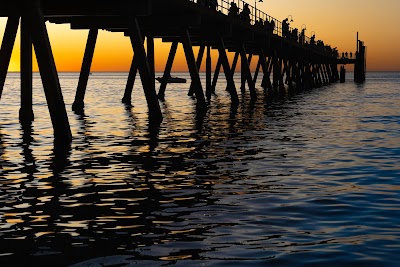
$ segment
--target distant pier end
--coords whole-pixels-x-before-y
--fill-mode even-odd
[[[357,40],[356,47],[355,58],[350,57],[350,59],[347,54],[342,53],[342,57],[337,59],[337,63],[338,65],[342,65],[341,68],[341,74],[343,71],[345,75],[345,69],[344,65],[349,64],[353,64],[354,66],[354,82],[358,83],[362,83],[365,81],[366,77],[366,53],[367,49],[365,45],[364,46],[364,41],[359,40],[359,34],[357,31]]]

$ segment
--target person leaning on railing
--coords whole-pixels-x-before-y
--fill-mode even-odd
[[[230,7],[228,11],[228,16],[234,17],[238,17],[239,11],[239,9],[235,2],[231,2],[230,5]]]
[[[250,22],[250,16],[251,12],[248,4],[246,2],[245,4],[242,11],[241,10],[240,16],[242,20],[246,22]]]
[[[315,34],[311,36],[310,43],[311,45],[315,45]]]
[[[288,20],[287,18],[283,20],[282,23],[282,36],[284,37],[288,37],[290,32],[289,31],[289,25]]]
[[[275,23],[273,19],[271,19],[271,21],[266,20],[264,23],[264,27],[267,32],[273,34],[275,26]]]

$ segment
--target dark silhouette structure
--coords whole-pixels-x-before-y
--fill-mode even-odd
[[[360,82],[365,81],[365,45],[357,39],[356,59],[339,59],[333,51],[320,40],[314,45],[310,42],[298,42],[299,37],[296,28],[291,38],[291,30],[286,18],[282,23],[257,9],[257,19],[265,22],[266,27],[259,27],[252,18],[249,5],[241,0],[236,0],[231,2],[210,0],[140,0],[88,1],[68,0],[53,1],[47,0],[14,0],[0,3],[0,16],[8,18],[0,52],[0,98],[2,92],[18,27],[21,26],[21,98],[20,121],[27,124],[35,119],[32,109],[32,44],[36,55],[54,131],[55,140],[68,143],[72,138],[70,127],[45,22],[70,25],[72,29],[85,29],[89,32],[76,93],[72,109],[78,113],[83,111],[85,94],[99,29],[115,32],[123,32],[126,37],[130,39],[134,54],[122,101],[130,104],[133,86],[138,72],[148,106],[149,119],[151,123],[160,123],[163,118],[159,103],[164,97],[177,49],[178,43],[182,43],[191,79],[189,94],[196,98],[198,110],[206,109],[208,100],[215,91],[217,81],[222,67],[232,103],[238,103],[239,99],[233,77],[240,56],[241,72],[241,89],[245,90],[247,85],[251,98],[255,99],[257,95],[256,87],[259,74],[263,74],[261,86],[268,97],[306,90],[339,81],[338,64],[356,64],[355,81]],[[155,85],[154,38],[160,38],[164,41],[172,44],[158,92]],[[205,93],[201,82],[199,72],[204,54],[206,54],[206,76]],[[211,49],[218,49],[218,59],[212,80]],[[255,55],[259,58],[254,76],[250,69],[250,64]],[[233,63],[228,60],[228,52],[234,53]],[[200,48],[197,58],[193,50],[194,45]]]

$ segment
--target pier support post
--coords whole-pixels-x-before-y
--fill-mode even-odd
[[[333,75],[332,73],[330,64],[327,64],[325,65],[329,80],[330,85],[332,82],[333,84]]]
[[[238,60],[240,54],[239,52],[235,52],[234,58],[232,64],[231,71],[234,73],[236,70],[236,68]]]
[[[244,45],[245,44],[240,44],[240,53],[242,60],[242,74],[243,72],[248,83],[249,88],[251,97],[252,99],[256,99],[257,96],[256,93],[254,85],[252,81],[252,76],[251,74],[249,62],[246,55],[246,51]],[[251,56],[249,59],[251,60]]]
[[[294,67],[295,72],[296,86],[296,91],[299,92],[303,90],[303,85],[301,76],[302,70],[302,66],[301,62],[297,59],[297,63],[295,63],[295,69]]]
[[[284,83],[284,75],[286,71],[286,65],[284,65],[284,61],[283,58],[280,58],[279,61],[279,71],[280,69],[279,78],[279,92],[281,96],[284,96],[286,93]]]
[[[247,57],[247,53],[245,51],[245,56],[242,56],[242,51],[241,53],[242,45],[244,48],[244,45],[241,44],[239,48],[239,50],[241,54],[241,86],[240,88],[242,92],[245,92],[245,88],[246,82],[247,80],[248,83],[253,81],[253,80],[250,74],[251,79],[249,81],[248,78],[248,74],[246,69],[248,64],[249,67],[252,59],[252,54],[248,54],[250,55]]]
[[[198,69],[196,64],[194,55],[192,47],[188,30],[184,30],[182,33],[182,42],[186,59],[187,61],[188,67],[193,85],[193,90],[197,100],[197,104],[199,108],[204,108],[206,107],[206,103],[204,95],[202,88],[201,82]]]
[[[154,84],[154,88],[155,86],[155,53],[154,42],[154,38],[153,34],[149,33],[146,38],[147,42],[147,55],[150,67],[150,71],[151,71],[153,79],[152,81]]]
[[[275,52],[273,56],[272,55],[273,72],[273,84],[272,82],[274,94],[276,94],[277,91],[279,86],[279,76],[280,74],[279,63]]]
[[[203,44],[201,44],[199,49],[198,54],[196,61],[196,65],[198,70],[200,69],[202,62],[205,50],[205,45]],[[188,96],[193,96],[194,92],[194,85],[193,81],[191,81],[190,90],[189,88]]]
[[[20,59],[21,95],[21,105],[19,113],[19,121],[23,124],[28,124],[34,120],[34,115],[32,107],[32,45],[32,41],[29,28],[29,22],[24,15],[21,18],[20,36],[21,34],[20,41],[21,45],[20,50]]]
[[[230,73],[231,71],[232,75],[232,79],[233,78],[235,73],[237,64],[239,57],[240,53],[239,52],[235,52],[234,58],[232,64]],[[227,91],[229,91],[228,85],[226,88]]]
[[[171,46],[170,52],[168,57],[166,65],[163,76],[161,81],[160,88],[158,94],[158,98],[164,100],[165,96],[165,92],[168,81],[168,78],[172,75],[170,75],[173,64],[175,57],[178,45],[178,41],[174,41]]]
[[[256,87],[256,84],[258,77],[261,65],[261,60],[259,55],[259,59],[256,67],[254,76],[252,81],[255,87]]]
[[[210,45],[207,45],[206,65],[206,97],[208,101],[211,97],[211,88],[212,84],[211,77],[211,63],[212,65],[211,56],[211,49]]]
[[[229,65],[229,61],[227,56],[224,42],[221,36],[218,40],[218,47],[219,55],[221,62],[225,75],[227,81],[227,85],[226,89],[230,94],[232,103],[236,105],[239,101],[234,81],[233,76],[233,71],[232,71],[234,66],[230,67]],[[236,62],[239,54],[235,54]]]
[[[19,24],[19,16],[10,16],[8,18],[3,38],[0,51],[0,100],[1,98],[3,89],[6,78],[13,48],[14,46]]]
[[[214,93],[215,93],[217,81],[219,76],[220,71],[222,64],[221,56],[219,55],[215,70],[213,80],[212,79],[211,92]]]
[[[128,76],[127,82],[125,88],[124,95],[122,99],[122,103],[127,104],[131,104],[131,101],[132,93],[136,77],[138,69],[138,64],[135,55],[133,55],[131,64]]]
[[[264,52],[261,48],[260,50],[260,54],[259,58],[261,63],[261,65],[263,72],[263,77],[261,86],[264,88],[264,92],[269,93],[271,92],[269,92],[272,88],[272,87],[270,79],[270,72],[269,67],[271,58],[268,59],[268,63],[266,60]]]
[[[364,44],[364,42],[358,39],[358,31],[357,33],[357,47],[355,64],[354,71],[354,81],[357,83],[362,83],[365,81],[366,75],[366,47]]]
[[[288,85],[288,91],[289,93],[293,93],[293,81],[292,72],[293,74],[292,69],[292,64],[291,60],[288,59],[287,62],[287,67],[286,72],[287,80],[286,78]]]
[[[70,143],[72,136],[63,98],[60,85],[55,63],[51,48],[50,42],[44,18],[38,1],[32,1],[29,6],[26,7],[26,16],[29,22],[32,41],[35,51],[46,98],[54,131],[55,143]]]
[[[326,85],[326,82],[325,77],[322,70],[322,63],[320,63],[317,65],[317,69],[320,82],[321,82],[321,86]]]
[[[147,56],[144,48],[142,35],[140,29],[138,22],[136,17],[130,17],[129,22],[129,34],[134,54],[138,61],[138,66],[139,72],[141,79],[143,88],[148,106],[149,115],[149,119],[151,123],[160,123],[163,119],[160,107],[155,89],[154,76],[151,72],[151,70]]]
[[[88,81],[93,57],[97,39],[98,33],[98,29],[90,29],[89,32],[83,59],[79,78],[78,83],[75,99],[72,106],[72,110],[76,112],[81,112],[84,108],[84,99]]]
[[[344,66],[341,66],[340,71],[340,83],[345,83],[345,81],[346,71]]]

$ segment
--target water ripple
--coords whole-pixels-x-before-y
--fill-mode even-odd
[[[231,105],[225,83],[220,82],[205,114],[196,113],[195,100],[187,96],[188,84],[168,85],[165,102],[160,102],[164,120],[159,126],[149,125],[145,98],[139,84],[135,84],[132,106],[120,104],[127,73],[95,73],[89,78],[84,114],[74,114],[71,110],[78,78],[77,73],[63,73],[60,77],[73,137],[70,149],[62,151],[54,149],[51,123],[38,74],[34,76],[34,104],[35,122],[23,127],[17,122],[19,77],[10,73],[1,101],[0,130],[0,266],[18,266],[23,258],[38,266],[267,266],[397,266],[399,261],[400,187],[399,111],[400,75],[391,73],[370,73],[366,84],[358,86],[349,81],[274,101],[265,101],[260,88],[258,101],[251,102],[248,93],[240,95],[240,105]]]

